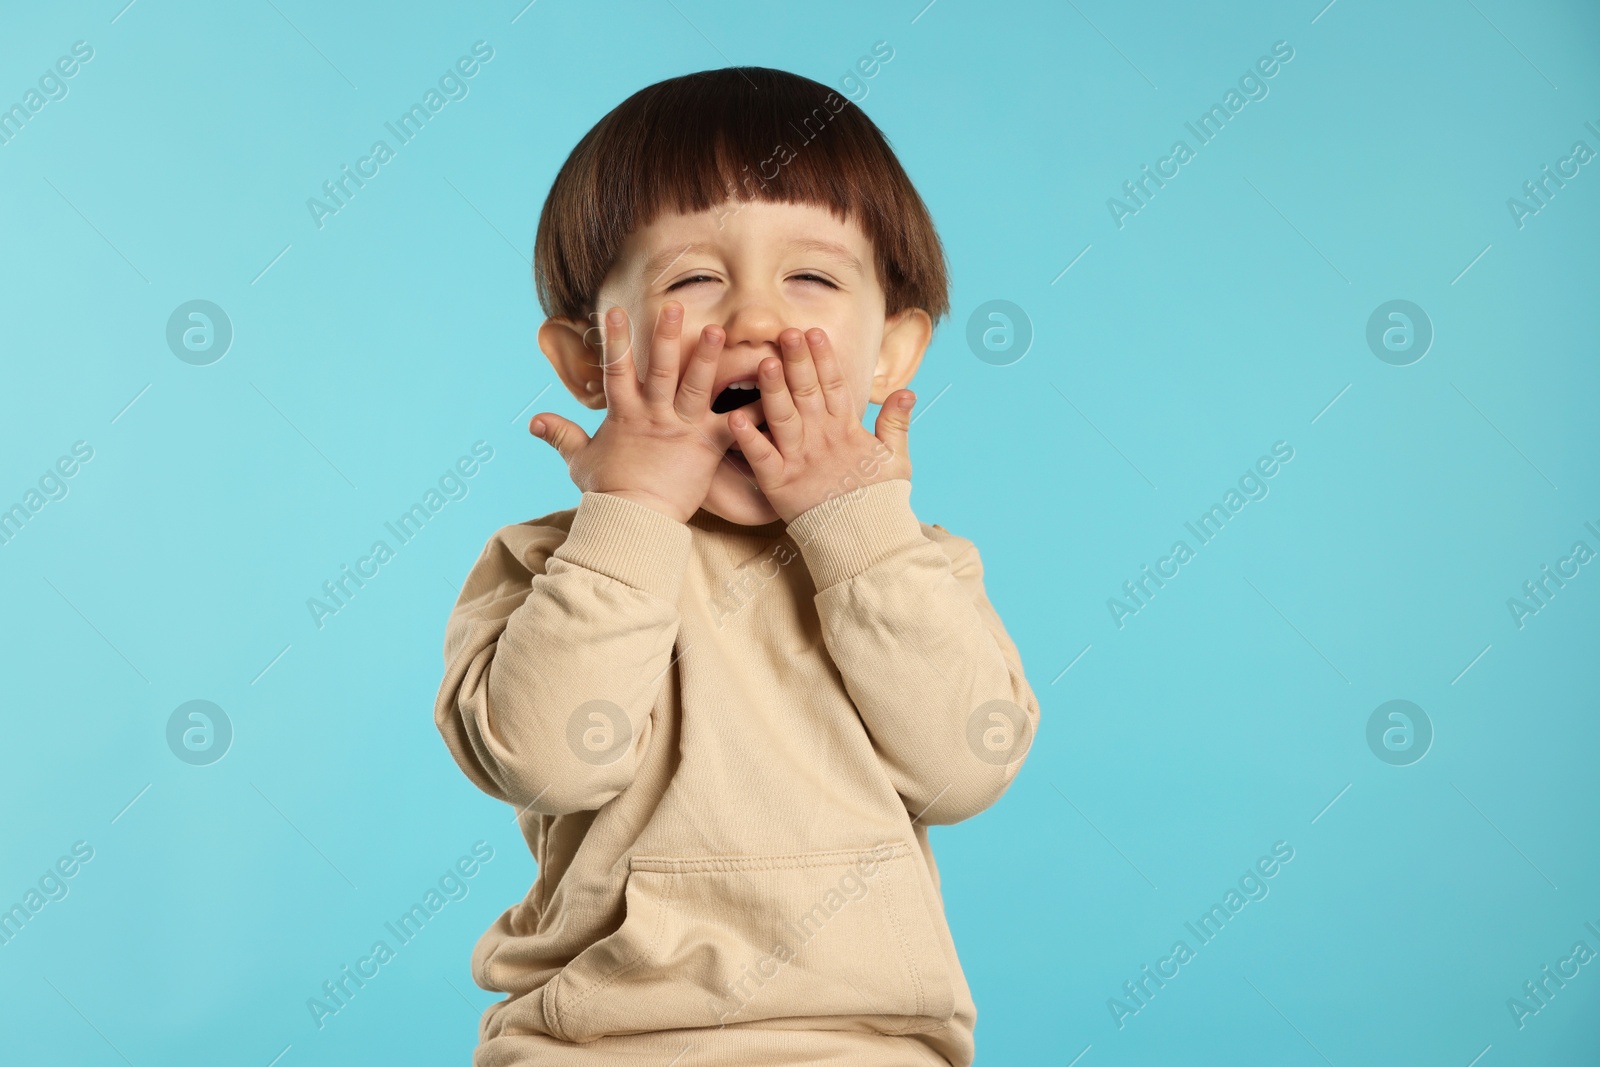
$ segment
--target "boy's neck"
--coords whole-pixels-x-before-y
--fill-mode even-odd
[[[769,540],[782,537],[788,525],[781,519],[765,524],[749,525],[732,522],[701,507],[686,522],[690,527],[711,533],[723,534]]]

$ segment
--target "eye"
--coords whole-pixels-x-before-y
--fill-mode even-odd
[[[830,288],[838,289],[838,286],[828,279],[819,275],[811,273],[803,273],[793,277],[796,279],[806,279],[818,282]]]
[[[702,275],[695,275],[680,280],[668,286],[666,291],[672,291],[686,285],[704,281],[715,281],[716,279],[710,276]]]

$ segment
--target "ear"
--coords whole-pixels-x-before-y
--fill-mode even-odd
[[[909,307],[888,318],[871,386],[870,402],[881,405],[894,391],[907,387],[919,366],[932,335],[932,325],[929,313],[918,307]]]
[[[605,401],[601,360],[600,330],[586,322],[563,317],[550,317],[542,324],[537,335],[538,344],[562,382],[579,402],[591,409],[604,409]]]

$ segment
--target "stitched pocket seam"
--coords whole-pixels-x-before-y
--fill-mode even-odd
[[[630,870],[672,874],[750,871],[839,866],[850,866],[864,857],[876,854],[881,862],[896,859],[910,854],[912,846],[904,841],[882,848],[858,848],[754,857],[720,856],[683,858],[636,855],[630,858]]]
[[[666,891],[662,899],[662,907],[656,912],[654,928],[649,942],[641,947],[632,957],[620,965],[604,979],[585,990],[572,1001],[564,1005],[557,1002],[555,1015],[562,1015],[576,1008],[592,996],[606,989],[635,968],[645,959],[653,955],[661,940],[665,925],[665,917],[671,907],[678,887],[679,879],[675,877],[665,879]]]
[[[915,990],[917,1014],[922,1015],[927,1013],[926,995],[921,974],[915,963],[900,917],[892,887],[892,880],[886,879],[883,884],[882,889],[886,913],[900,947],[901,955],[912,978]]]

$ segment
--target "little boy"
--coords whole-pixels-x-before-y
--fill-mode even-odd
[[[509,994],[483,1014],[474,1067],[623,1063],[667,1067],[848,1064],[863,1067],[972,1064],[976,1011],[946,923],[927,826],[964,821],[996,802],[1020,768],[1040,715],[1017,652],[985,594],[973,544],[918,520],[910,508],[909,383],[948,304],[943,253],[926,208],[878,128],[855,106],[814,80],[749,66],[676,77],[631,95],[581,139],[555,178],[537,226],[535,276],[546,319],[537,338],[560,380],[583,405],[607,412],[593,436],[553,412],[535,415],[529,429],[558,451],[581,495],[578,507],[497,529],[469,574],[448,623],[435,721],[455,761],[478,788],[513,805],[539,868],[532,890],[478,941],[471,968],[480,987]],[[882,405],[871,434],[861,422],[869,402]]]

